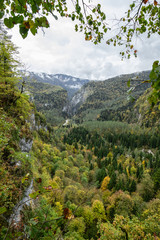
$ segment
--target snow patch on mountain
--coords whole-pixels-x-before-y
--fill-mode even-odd
[[[88,79],[84,79],[78,78],[71,76],[63,74],[50,74],[44,73],[28,72],[27,77],[28,75],[30,79],[32,79],[36,80],[40,82],[47,83],[58,86],[60,86],[66,90],[67,90],[69,98],[71,98],[81,87],[89,82],[89,80]]]

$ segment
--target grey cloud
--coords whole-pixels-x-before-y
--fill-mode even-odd
[[[76,77],[87,78],[94,80],[101,80],[106,79],[112,76],[144,70],[151,69],[152,63],[155,60],[159,59],[159,39],[155,37],[147,40],[144,36],[142,40],[138,39],[136,41],[136,45],[138,52],[138,57],[136,60],[133,56],[130,60],[121,61],[119,53],[121,49],[106,45],[105,40],[108,38],[106,34],[103,42],[97,46],[90,42],[85,42],[83,33],[75,33],[74,28],[74,23],[66,20],[61,20],[56,21],[52,18],[50,18],[51,28],[45,30],[45,34],[44,35],[40,29],[38,35],[34,36],[30,34],[27,39],[23,40],[19,34],[17,29],[12,30],[13,40],[16,45],[20,47],[19,51],[22,61],[28,66],[30,66],[29,70],[39,72],[71,74]],[[103,3],[104,7],[107,12],[119,14],[125,10],[132,1],[124,0],[117,1],[116,3],[112,1],[101,1],[99,3]]]

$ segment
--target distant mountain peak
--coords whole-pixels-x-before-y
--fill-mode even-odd
[[[42,72],[37,73],[35,72],[27,72],[27,77],[31,78],[29,79],[34,79],[40,82],[47,83],[52,84],[50,85],[55,85],[60,86],[65,89],[67,90],[69,98],[70,98],[85,84],[89,82],[89,80],[87,79],[83,79],[79,78],[64,74],[50,74]]]

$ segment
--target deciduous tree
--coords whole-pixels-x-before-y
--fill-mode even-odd
[[[95,5],[91,4],[89,0],[75,0],[71,1],[65,0],[59,0],[53,1],[55,0],[46,1],[42,0],[34,1],[35,0],[28,1],[24,0],[18,1],[4,0],[0,0],[0,18],[4,17],[4,21],[5,25],[9,28],[13,28],[16,24],[19,25],[19,31],[23,38],[27,37],[29,30],[34,36],[37,32],[38,28],[47,28],[50,26],[48,18],[49,14],[52,15],[55,20],[58,20],[58,17],[68,18],[76,22],[75,27],[75,31],[79,31],[84,32],[86,40],[92,40],[95,44],[101,41],[105,32],[107,32],[107,28],[105,22],[106,17],[104,12],[101,9],[101,5],[99,4]]]

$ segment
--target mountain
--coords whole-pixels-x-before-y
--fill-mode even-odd
[[[150,87],[149,83],[141,83],[144,81],[148,80],[150,71],[144,71],[142,72],[136,73],[123,75],[108,79],[104,81],[91,81],[83,86],[72,98],[70,102],[63,110],[68,113],[69,116],[74,116],[79,120],[97,120],[95,119],[104,120],[122,120],[120,119],[112,119],[111,114],[115,115],[115,113],[120,112],[120,114],[128,109],[132,108],[134,102],[129,100],[138,99],[138,97],[142,95],[146,89]],[[130,79],[130,87],[127,86],[127,83]]]
[[[29,76],[26,83],[30,85],[29,90],[33,95],[37,109],[46,115],[47,121],[54,125],[63,122],[65,116],[73,117],[76,122],[79,122],[91,120],[96,120],[103,121],[114,120],[131,122],[137,115],[133,107],[136,101],[129,101],[134,99],[137,100],[144,93],[146,89],[150,87],[150,84],[141,82],[148,80],[150,71],[144,71],[142,72],[122,75],[102,81],[94,81],[84,80],[61,74],[52,75],[52,74],[27,72]],[[67,90],[61,87],[65,85],[68,90],[71,98],[67,99]],[[76,89],[81,88],[76,92],[71,94],[71,89],[78,90]],[[130,88],[126,85],[130,79]]]
[[[48,83],[52,85],[60,86],[66,90],[67,90],[68,94],[69,99],[70,98],[85,84],[89,82],[89,80],[87,79],[82,79],[78,78],[63,74],[51,74],[43,73],[27,72],[27,75],[30,80],[33,79],[39,82],[46,83]]]
[[[67,91],[61,87],[60,86],[56,86],[46,83],[39,82],[36,80],[32,80],[27,82],[27,86],[26,87],[34,98],[34,102],[36,106],[36,109],[44,114],[47,120],[47,122],[51,123],[53,125],[58,124],[56,123],[64,122],[64,120],[62,110],[66,104],[68,99]]]

